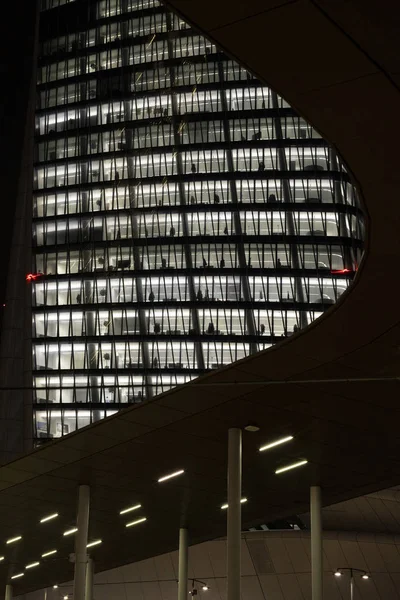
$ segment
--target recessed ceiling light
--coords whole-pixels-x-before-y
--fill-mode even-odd
[[[141,518],[126,524],[126,527],[130,527],[138,524],[143,522],[147,520],[147,519],[148,518],[145,517]]]
[[[18,541],[22,539],[22,536],[16,536],[16,537],[8,539],[6,542],[6,544],[10,544]]]
[[[58,589],[58,585],[56,583],[54,586],[53,584],[53,589]]]
[[[63,536],[67,536],[75,533],[79,530],[77,528],[73,528],[69,530],[68,530],[63,533]]]
[[[361,578],[365,579],[369,579],[369,575],[367,574],[365,574],[361,576],[363,577]]]
[[[294,437],[290,435],[279,439],[270,443],[267,444],[259,448],[260,453],[261,452],[267,450],[274,447],[285,443],[294,439]]]
[[[240,503],[244,503],[247,502],[248,499],[245,497],[240,500]],[[228,508],[228,504],[227,503],[223,505],[222,504],[221,509],[226,509]]]
[[[56,553],[57,553],[57,550],[55,549],[50,551],[49,551],[41,555],[43,559],[44,558],[47,557]]]
[[[18,574],[17,574],[11,577],[11,579],[14,579],[19,578],[25,575],[23,574],[25,573],[20,573]]]
[[[30,569],[39,565],[41,563],[38,561],[31,563],[25,566],[25,569]]]
[[[342,573],[338,571],[337,571],[333,574],[337,577],[341,577]]]
[[[305,465],[309,461],[305,460],[301,460],[303,461],[296,462],[281,468],[275,471],[275,474],[279,474],[292,469]]]
[[[96,540],[92,542],[88,543],[86,547],[88,548],[98,545],[102,543],[102,540],[100,539],[98,540]]]
[[[158,483],[165,481],[169,479],[180,475],[184,473],[184,470],[179,470],[177,471],[172,473],[168,475],[162,477],[158,479]]]
[[[141,508],[141,504],[137,504],[135,505],[123,510],[121,510],[119,514],[122,515],[138,509]]]
[[[256,432],[260,430],[260,427],[254,424],[248,424],[244,429],[249,432]]]
[[[55,514],[48,515],[48,516],[41,519],[40,522],[40,523],[44,523],[48,521],[52,520],[58,517],[59,516],[58,513],[53,513]]]
[[[209,590],[209,586],[205,585],[203,585],[202,588],[203,591],[207,591]]]

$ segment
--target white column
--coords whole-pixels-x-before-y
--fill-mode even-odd
[[[321,488],[318,486],[311,486],[310,491],[311,530],[311,562],[312,584],[312,600],[322,600],[323,596],[323,560],[322,537],[321,493]]]
[[[6,584],[5,595],[5,600],[12,600],[13,596],[12,586],[9,583],[7,586]]]
[[[179,554],[178,577],[178,600],[188,600],[188,530],[185,528],[180,528],[179,533]]]
[[[74,600],[85,600],[85,584],[86,578],[87,554],[88,533],[89,519],[90,489],[88,485],[80,485],[78,493],[77,524],[77,530],[75,540],[75,564],[74,587],[73,596]]]
[[[228,488],[227,531],[227,600],[240,600],[241,594],[241,500],[242,474],[242,432],[240,428],[230,428],[228,434]]]
[[[89,558],[88,559],[86,569],[85,595],[85,600],[93,600],[94,597],[93,592],[94,564],[94,563],[93,559]]]

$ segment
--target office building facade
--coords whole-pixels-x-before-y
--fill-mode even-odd
[[[38,442],[70,433],[131,403],[141,402],[207,372],[267,348],[302,329],[329,309],[350,285],[362,257],[363,237],[362,213],[349,174],[334,150],[284,101],[156,0],[43,0],[41,10],[37,89],[33,209],[33,268],[27,279],[32,288],[33,338],[34,436]]]

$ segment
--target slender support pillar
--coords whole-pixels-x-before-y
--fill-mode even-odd
[[[228,494],[227,525],[227,600],[240,600],[241,596],[241,498],[242,476],[242,431],[238,428],[230,428],[228,435]]]
[[[179,533],[179,555],[178,578],[178,600],[188,600],[188,530],[185,528],[180,528]]]
[[[7,586],[6,584],[5,596],[5,600],[12,600],[13,596],[13,592],[12,587],[9,583]]]
[[[312,600],[322,600],[323,596],[323,560],[322,537],[322,525],[321,502],[321,488],[318,486],[311,486],[310,491],[311,532],[311,563],[312,585]]]
[[[354,577],[352,569],[350,571],[350,600],[354,600]]]
[[[89,485],[80,485],[78,495],[77,522],[77,530],[75,540],[75,564],[74,587],[74,600],[85,600],[86,567],[88,558],[87,553],[88,532],[89,520],[90,490]]]
[[[94,567],[94,563],[93,559],[89,558],[88,559],[86,569],[86,573],[85,596],[85,600],[94,600],[93,589]]]

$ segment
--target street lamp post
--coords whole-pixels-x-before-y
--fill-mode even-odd
[[[344,567],[342,568],[338,568],[335,573],[336,578],[337,577],[341,577],[344,571],[345,572],[349,572],[350,576],[350,600],[354,600],[354,573],[361,573],[362,580],[363,579],[369,579],[369,577],[368,573],[364,570],[356,568],[350,567]]]
[[[196,587],[195,588],[195,583],[197,583],[201,584],[202,588],[200,588],[204,591],[208,591],[210,589],[207,583],[203,581],[198,579],[193,578],[189,580],[193,581],[192,582],[192,587],[189,593],[192,597],[193,596],[197,595],[198,591]]]

